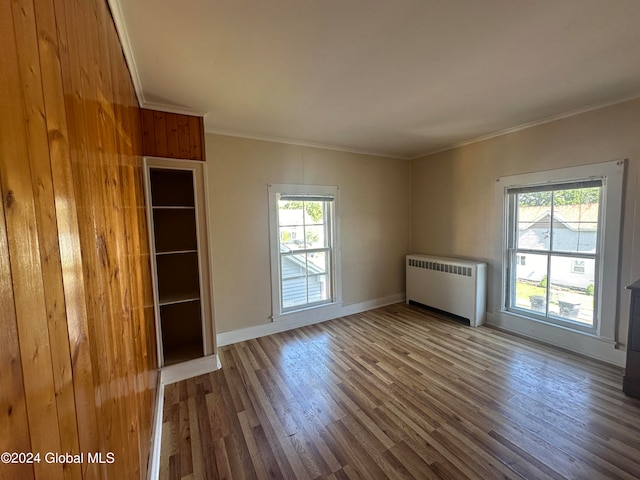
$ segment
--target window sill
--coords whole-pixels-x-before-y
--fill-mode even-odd
[[[487,324],[496,328],[559,347],[589,357],[611,364],[624,367],[626,359],[624,350],[620,349],[613,339],[590,333],[575,330],[504,310],[487,311]]]
[[[271,316],[273,322],[284,321],[284,320],[292,322],[303,321],[319,321],[339,317],[342,310],[342,302],[334,302],[331,303],[308,307]]]
[[[585,323],[581,323],[575,320],[575,327],[571,327],[574,323],[570,321],[566,321],[566,325],[562,320],[554,321],[544,316],[535,315],[535,313],[529,314],[525,311],[521,312],[517,310],[503,309],[501,313],[514,316],[529,321],[536,322],[541,324],[559,328],[566,331],[578,333],[598,338],[602,338],[598,335],[597,329],[590,327]]]

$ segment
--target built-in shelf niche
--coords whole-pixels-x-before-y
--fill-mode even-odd
[[[159,352],[162,367],[203,357],[215,352],[212,302],[208,261],[208,244],[206,224],[204,185],[204,167],[201,162],[150,158],[146,158],[149,207],[150,230],[152,241],[154,283],[156,302],[156,326],[158,330]]]

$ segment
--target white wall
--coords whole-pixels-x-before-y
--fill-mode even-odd
[[[640,183],[640,99],[623,103],[540,125],[412,161],[411,236],[411,252],[448,256],[463,256],[487,261],[489,265],[489,311],[495,313],[500,307],[492,302],[494,289],[501,287],[493,279],[492,269],[500,262],[495,256],[494,243],[502,241],[496,224],[495,181],[498,177],[596,163],[625,158],[629,159],[627,173],[618,292],[620,300],[616,322],[620,342],[625,346],[628,326],[629,293],[623,288],[640,276]],[[598,345],[583,336],[571,335],[560,331],[551,341],[562,346],[618,364],[624,361],[624,355],[612,345]],[[523,333],[540,338],[537,332],[531,330]]]
[[[410,192],[410,161],[400,160],[207,133],[206,140],[209,190],[216,324],[218,334],[271,323],[271,297],[267,184],[272,183],[335,185],[340,187],[340,227],[341,231],[343,304],[350,305],[373,302],[387,298],[402,298],[404,291],[404,255],[409,254]]]

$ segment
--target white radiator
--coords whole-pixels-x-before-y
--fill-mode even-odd
[[[411,301],[468,319],[471,326],[478,326],[484,324],[486,313],[486,282],[487,270],[486,263],[474,261],[416,254],[406,256],[406,298],[407,304]]]

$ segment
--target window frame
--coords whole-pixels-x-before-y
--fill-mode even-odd
[[[326,311],[333,310],[342,306],[341,289],[339,215],[339,187],[333,186],[289,184],[268,184],[268,190],[269,222],[271,273],[272,307],[272,320],[276,320],[310,314],[319,315]],[[329,207],[328,218],[329,247],[323,247],[322,251],[328,251],[330,294],[331,299],[327,301],[313,302],[285,308],[282,303],[282,274],[279,229],[279,214],[278,203],[281,196],[309,196],[332,197],[332,201],[328,203]],[[299,251],[306,252],[307,248]],[[313,251],[318,249],[309,249]]]
[[[573,274],[584,275],[586,272],[586,267],[584,261],[584,259],[580,258],[575,258],[572,260],[571,269],[571,273]],[[577,264],[580,262],[580,265]]]
[[[619,262],[622,219],[622,200],[626,160],[618,160],[608,162],[501,177],[496,179],[496,205],[500,205],[499,212],[500,239],[496,244],[500,251],[496,258],[500,259],[497,273],[500,279],[496,293],[499,312],[507,317],[512,316],[542,323],[578,333],[596,336],[615,343],[618,302]],[[509,189],[522,187],[545,186],[587,180],[602,180],[601,205],[602,213],[599,227],[601,244],[599,272],[597,280],[601,286],[594,299],[594,328],[588,330],[573,327],[569,322],[549,322],[548,318],[535,315],[525,310],[515,311],[509,308],[510,283],[509,270],[511,252],[509,248],[513,243],[510,214],[514,211],[509,204],[511,196],[507,193]]]
[[[517,190],[522,186],[510,186],[506,192],[507,197],[505,201],[509,210],[508,216],[507,255],[506,274],[507,280],[505,309],[513,313],[534,317],[550,323],[576,330],[593,334],[597,332],[600,320],[598,314],[598,294],[601,283],[601,255],[603,244],[603,237],[600,227],[604,216],[602,200],[606,194],[605,185],[603,179],[597,179],[599,191],[598,216],[598,228],[596,240],[596,247],[594,252],[581,251],[569,251],[555,248],[555,230],[554,223],[558,221],[555,215],[555,205],[552,194],[550,207],[549,248],[528,248],[519,246],[518,233],[519,219],[518,194]],[[592,321],[591,325],[569,318],[551,312],[549,307],[551,291],[553,258],[571,258],[571,266],[577,260],[593,260],[595,264],[594,284],[595,290]],[[546,257],[546,280],[544,302],[545,312],[525,308],[516,305],[516,292],[514,287],[517,279],[517,266],[522,265],[517,258],[525,255],[535,255]],[[560,191],[577,188],[591,188],[587,186],[577,187],[575,179],[568,188],[566,181],[551,181],[541,185],[527,185],[525,189],[531,192],[549,191],[553,194]],[[589,183],[596,179],[592,177],[578,180],[578,183]]]

